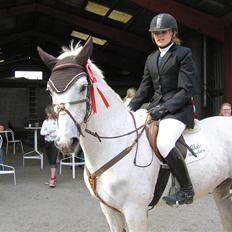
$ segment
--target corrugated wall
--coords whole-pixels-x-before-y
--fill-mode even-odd
[[[220,106],[224,101],[225,90],[224,89],[224,71],[223,50],[223,44],[219,43],[220,42],[212,41],[208,40],[207,47],[207,85],[208,89],[207,94],[207,101],[206,116],[217,115],[218,115]]]

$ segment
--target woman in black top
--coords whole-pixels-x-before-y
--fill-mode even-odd
[[[136,94],[129,105],[129,109],[134,111],[141,107],[143,103],[147,102],[149,95],[154,94],[147,109],[151,112],[152,119],[159,121],[159,132],[157,138],[157,145],[160,152],[170,167],[171,171],[175,175],[179,182],[181,187],[180,191],[173,195],[167,196],[163,198],[169,205],[178,204],[189,204],[193,202],[194,192],[185,162],[175,144],[178,139],[181,135],[186,127],[194,128],[194,116],[193,107],[191,99],[193,95],[193,83],[196,73],[191,51],[190,49],[179,45],[180,41],[177,36],[178,27],[175,18],[169,14],[164,13],[155,16],[152,20],[150,26],[151,37],[153,41],[158,46],[158,50],[151,53],[148,57],[145,65],[143,79]]]

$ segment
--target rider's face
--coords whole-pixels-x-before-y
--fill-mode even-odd
[[[171,41],[173,34],[172,30],[163,30],[165,31],[152,32],[152,37],[153,35],[154,40],[158,47],[164,47]]]

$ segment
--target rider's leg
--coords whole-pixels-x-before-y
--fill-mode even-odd
[[[179,182],[181,187],[180,191],[173,195],[167,196],[163,198],[168,204],[188,204],[192,203],[194,194],[193,186],[192,185],[188,172],[185,162],[182,156],[177,148],[175,148],[175,144],[177,140],[181,135],[185,129],[185,125],[181,122],[175,119],[165,119],[160,122],[159,127],[159,132],[157,138],[157,145],[159,150],[161,154],[165,159],[169,166],[172,172],[176,177]]]
[[[175,176],[179,182],[181,187],[180,191],[175,194],[168,196],[163,197],[163,200],[170,204],[190,204],[193,202],[194,192],[193,188],[188,172],[185,162],[183,158],[178,149],[174,147],[169,153],[169,154],[165,159],[169,166],[171,170],[171,171]]]

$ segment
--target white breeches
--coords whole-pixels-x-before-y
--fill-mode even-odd
[[[175,147],[175,144],[176,142],[183,132],[186,126],[185,125],[185,124],[178,120],[172,118],[168,118],[160,121],[159,126],[159,130],[157,138],[157,146],[161,154],[164,158],[166,158],[171,150]]]

